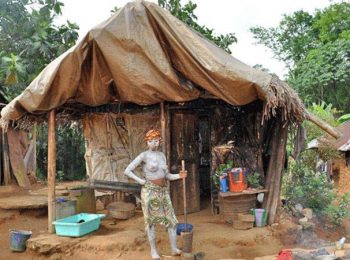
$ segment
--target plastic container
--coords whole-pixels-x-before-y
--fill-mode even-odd
[[[246,189],[247,189],[247,184],[245,176],[245,169],[243,168],[233,168],[229,174],[229,190],[232,192],[241,192]]]
[[[53,223],[55,226],[56,234],[60,236],[79,237],[83,236],[94,231],[98,229],[100,225],[100,220],[106,216],[105,214],[97,214],[81,213],[72,216],[54,221]]]
[[[59,219],[60,219],[71,216],[76,214],[77,203],[76,200],[69,200],[60,198],[56,200],[56,218]]]
[[[14,230],[10,230],[10,248],[12,251],[21,252],[25,251],[26,247],[26,241],[31,237],[32,233],[32,231]]]
[[[226,192],[228,191],[227,182],[227,178],[223,176],[220,176],[220,188],[222,192]]]
[[[256,227],[262,227],[266,226],[267,218],[267,210],[263,209],[255,209],[253,210],[255,218],[255,223]]]
[[[181,235],[181,232],[185,232],[185,227],[185,223],[180,223],[177,225],[177,229],[176,231],[177,235]],[[187,230],[186,230],[187,232],[191,232],[193,229],[193,225],[188,223],[187,222],[186,228],[187,226]]]

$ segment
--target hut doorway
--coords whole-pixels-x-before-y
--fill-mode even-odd
[[[171,111],[170,116],[171,133],[170,134],[170,166],[171,172],[179,172],[181,165],[181,160],[185,160],[186,165],[186,169],[188,172],[188,177],[186,183],[186,187],[187,191],[186,195],[187,209],[188,213],[198,212],[200,209],[200,201],[199,170],[199,154],[198,150],[199,148],[198,144],[199,128],[199,118],[197,114],[194,114],[189,111]],[[182,182],[178,181],[171,183],[171,197],[174,208],[176,214],[183,214],[183,193],[182,195],[183,187]]]
[[[205,200],[210,199],[211,191],[210,173],[211,169],[210,165],[211,159],[211,134],[209,114],[199,113],[199,125],[198,142],[199,164],[199,170],[198,168],[199,176],[200,196],[202,203],[204,199]]]

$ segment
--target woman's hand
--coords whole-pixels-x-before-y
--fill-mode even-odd
[[[187,171],[185,170],[181,170],[179,173],[181,179],[183,179],[187,177]]]
[[[146,180],[145,179],[141,179],[139,182],[139,184],[143,186],[146,182]]]

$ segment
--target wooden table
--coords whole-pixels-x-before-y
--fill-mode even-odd
[[[237,193],[231,192],[219,192],[219,205],[220,215],[222,215],[225,221],[232,222],[237,218],[237,214],[241,213],[245,214],[249,214],[251,209],[256,208],[256,198],[258,193],[264,193],[268,191],[267,189],[261,189],[259,190],[246,190],[242,192]]]

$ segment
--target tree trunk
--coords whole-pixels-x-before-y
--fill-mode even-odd
[[[279,205],[282,179],[282,177],[284,170],[285,155],[285,151],[287,140],[288,126],[283,124],[285,123],[279,120],[275,123],[275,127],[272,134],[272,138],[270,139],[271,145],[271,150],[268,168],[267,171],[266,182],[265,187],[268,191],[267,196],[264,200],[264,208],[268,210],[268,224],[272,224],[276,222],[276,216]]]

